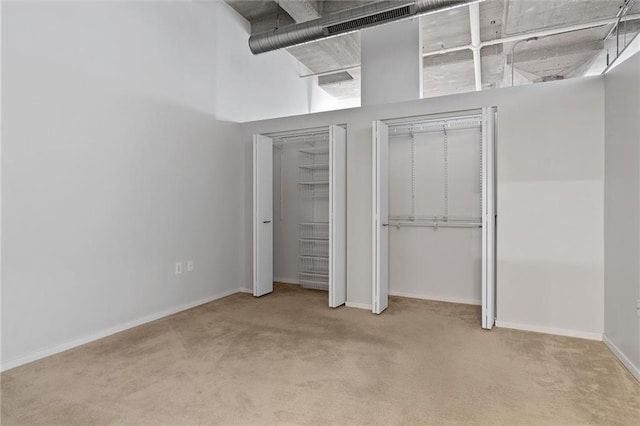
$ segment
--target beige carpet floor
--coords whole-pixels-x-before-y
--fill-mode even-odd
[[[601,342],[501,329],[481,330],[479,307],[392,297],[389,309],[380,317],[363,310],[343,307],[333,310],[326,307],[326,293],[279,284],[274,293],[259,299],[240,293],[9,371],[2,374],[2,424],[461,424],[617,424],[640,425],[640,385]]]

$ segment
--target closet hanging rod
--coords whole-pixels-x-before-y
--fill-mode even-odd
[[[464,216],[466,217],[458,216],[424,216],[418,215],[414,216],[406,215],[389,215],[389,221],[412,222],[431,222],[435,221],[440,222],[480,222],[482,218],[478,217]]]

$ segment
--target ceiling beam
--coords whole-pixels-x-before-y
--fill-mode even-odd
[[[537,47],[535,42],[526,45],[530,47],[525,50],[519,48],[514,54],[513,50],[507,57],[507,61],[516,65],[516,66],[530,62],[538,62],[546,59],[578,54],[587,54],[591,52],[594,55],[604,48],[604,40],[587,40],[582,42],[559,45]]]
[[[483,42],[480,42],[480,49],[484,47],[523,40],[535,37],[543,37],[602,26],[617,23],[618,17],[598,20],[580,24],[528,32],[513,36],[494,39]],[[427,57],[451,53],[465,50],[472,49],[472,45],[461,46],[433,51],[423,53],[423,57]],[[359,64],[333,70],[317,73],[310,73],[299,76],[303,78],[321,75],[325,75],[340,71],[347,71],[360,68]],[[623,22],[626,21],[640,20],[640,13],[628,15],[620,20]]]
[[[480,42],[480,48],[493,45],[525,40],[534,37],[545,37],[570,32],[588,29],[616,23],[619,19],[616,17],[567,26],[553,28],[528,32],[512,36],[506,37]],[[461,46],[433,51],[423,53],[423,56],[430,56],[449,53],[473,48],[474,47],[470,44]],[[632,20],[636,20],[640,19],[640,14],[633,14],[621,19],[622,22]]]
[[[307,21],[319,18],[321,16],[310,0],[278,0],[279,6],[284,10],[298,23]]]

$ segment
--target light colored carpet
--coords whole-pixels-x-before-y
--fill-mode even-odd
[[[237,294],[10,371],[2,374],[2,424],[14,424],[468,424],[640,424],[640,386],[601,342],[500,329],[481,330],[479,307],[392,297],[389,308],[381,317],[356,308],[327,309],[326,293],[279,284],[273,294],[258,299],[246,294]]]

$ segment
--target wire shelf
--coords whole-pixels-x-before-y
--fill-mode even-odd
[[[319,169],[326,169],[328,172],[329,166],[329,164],[327,163],[319,163],[317,164],[309,164],[299,165],[299,168],[304,169],[314,169],[312,170]]]
[[[299,224],[299,233],[300,239],[328,240],[329,236],[329,222],[309,222]]]
[[[328,284],[328,274],[308,273],[300,273],[299,275],[300,279],[315,281],[320,282],[327,282]]]
[[[325,144],[322,146],[307,148],[302,148],[299,150],[300,152],[312,155],[316,155],[327,154],[329,153],[329,149],[328,145]]]
[[[328,283],[329,279],[327,274],[303,273],[299,273],[299,282],[302,287],[321,290],[328,290]]]
[[[329,288],[328,282],[314,281],[310,280],[306,280],[300,279],[300,285],[305,288],[320,290],[328,291],[328,286]]]
[[[299,183],[301,195],[305,198],[315,199],[322,198],[329,198],[329,184],[328,180],[323,182],[301,182]]]
[[[474,115],[470,116],[460,117],[440,120],[432,120],[411,122],[405,123],[389,124],[389,137],[411,137],[416,134],[424,133],[441,132],[448,130],[458,130],[481,129],[482,119],[480,115]]]
[[[299,261],[299,272],[302,274],[306,273],[317,274],[328,274],[329,268],[329,259],[326,257],[300,256]]]
[[[299,182],[304,183],[329,183],[329,166],[326,167],[299,167]]]
[[[321,146],[312,148],[303,148],[299,149],[299,159],[298,164],[303,165],[326,165],[326,169],[328,170],[329,160],[329,149],[328,145]]]
[[[307,256],[328,257],[329,253],[329,249],[328,240],[301,239],[299,242],[299,254],[302,256]]]
[[[298,173],[299,177],[300,190],[304,198],[327,198],[329,195],[329,174],[328,151],[328,147],[317,147],[315,148],[305,148],[299,151],[300,157]]]
[[[328,291],[329,253],[329,222],[304,222],[299,224],[299,282],[302,287]],[[312,204],[316,208],[316,199],[326,199],[329,195],[330,163],[329,140],[306,146],[301,146],[298,150],[298,177],[299,189],[302,196],[314,200]],[[315,218],[315,213],[311,216]]]

